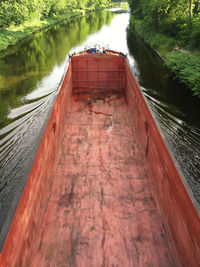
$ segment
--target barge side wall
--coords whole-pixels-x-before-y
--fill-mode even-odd
[[[124,90],[125,84],[125,77],[124,58],[118,55],[100,54],[90,54],[84,55],[85,54],[73,57],[72,57],[73,93],[85,92],[88,96],[92,91],[97,91],[101,92],[111,90]]]
[[[130,112],[131,112],[134,124],[137,131],[138,140],[143,153],[146,158],[149,169],[151,173],[151,182],[154,193],[162,210],[179,257],[181,266],[199,266],[200,260],[200,218],[181,178],[165,144],[153,117],[136,81],[135,81],[129,65],[126,61],[126,97]]]
[[[71,93],[72,89],[71,68],[71,64],[70,62],[66,75],[64,79],[46,128],[45,132],[35,159],[23,193],[5,243],[0,256],[0,267],[23,266],[28,266],[31,259],[34,243],[47,202],[49,191],[52,181],[53,171],[53,167],[55,163],[55,157],[60,144],[60,140],[62,132],[63,123],[62,122],[66,115],[71,110]]]

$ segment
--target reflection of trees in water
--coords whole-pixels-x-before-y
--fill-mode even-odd
[[[70,49],[84,41],[88,35],[97,32],[105,24],[110,24],[114,16],[111,12],[103,11],[94,12],[82,17],[75,18],[60,25],[56,25],[50,29],[41,32],[35,35],[23,43],[13,52],[1,58],[0,59],[0,128],[6,125],[10,122],[7,118],[7,115],[9,108],[15,108],[21,106],[21,98],[36,89],[38,82],[42,80],[46,75],[50,73],[56,64],[60,65],[62,63]]]

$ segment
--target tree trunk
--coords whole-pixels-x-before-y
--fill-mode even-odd
[[[193,0],[189,0],[189,11],[190,23],[192,21],[193,13],[192,7],[193,3]]]

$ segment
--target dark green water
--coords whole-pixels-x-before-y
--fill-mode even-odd
[[[4,239],[28,175],[36,151],[41,138],[41,129],[47,121],[48,115],[58,91],[59,84],[65,68],[67,56],[69,52],[81,50],[86,43],[100,43],[109,44],[110,48],[127,53],[133,70],[149,103],[155,116],[158,120],[172,150],[196,198],[200,200],[200,157],[199,153],[200,135],[200,121],[198,117],[200,106],[200,100],[192,96],[189,90],[174,81],[172,76],[150,49],[145,46],[141,42],[128,27],[129,21],[129,13],[119,14],[109,11],[95,12],[81,18],[76,18],[69,22],[63,23],[33,36],[0,56],[0,227],[1,231],[0,238]]]

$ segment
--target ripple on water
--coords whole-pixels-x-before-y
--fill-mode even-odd
[[[5,219],[9,206],[13,200],[14,195],[18,188],[21,183],[24,185],[25,182],[24,173],[27,168],[32,160],[33,155],[36,148],[38,144],[32,142],[37,140],[48,113],[49,109],[52,104],[54,98],[58,91],[54,89],[49,93],[36,100],[32,99],[29,104],[25,104],[18,108],[11,110],[8,117],[13,121],[5,127],[0,130],[0,166],[1,170],[0,191],[0,207],[1,211],[0,222],[0,227],[1,227]],[[8,193],[12,190],[12,194]]]
[[[187,181],[191,188],[196,199],[200,202],[200,157],[199,153],[200,149],[200,142],[199,144],[200,136],[200,129],[190,124],[187,124],[187,122],[184,118],[185,114],[179,111],[177,107],[168,104],[160,101],[153,96],[151,90],[151,96],[145,88],[141,88],[155,117],[159,122],[159,124],[166,138],[168,144],[174,156],[178,162],[184,174]]]

